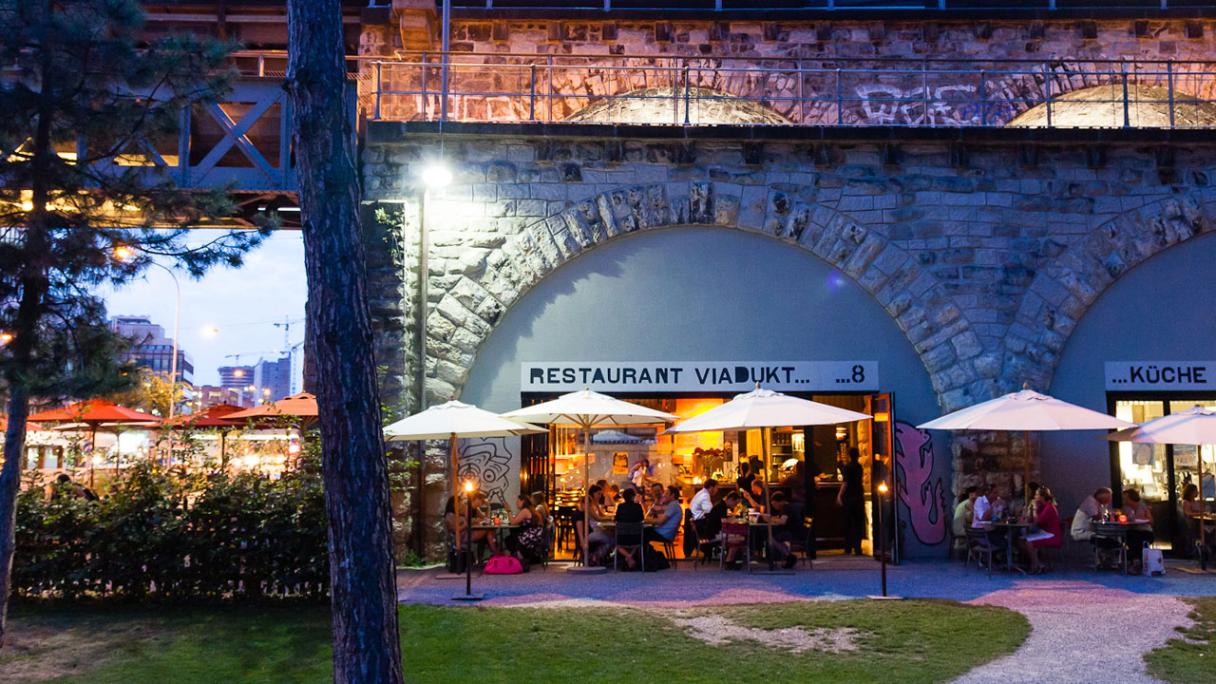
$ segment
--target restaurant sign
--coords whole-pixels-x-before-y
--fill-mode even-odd
[[[597,391],[620,392],[743,392],[753,389],[757,383],[767,389],[786,391],[877,391],[879,387],[878,361],[816,361],[760,362],[727,361],[723,362],[542,362],[521,364],[521,392],[573,391],[587,387]]]
[[[1105,365],[1105,381],[1106,389],[1115,391],[1148,390],[1209,390],[1216,388],[1216,361],[1107,361]]]

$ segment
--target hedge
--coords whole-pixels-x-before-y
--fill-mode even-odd
[[[253,473],[230,474],[222,471],[196,473],[143,464],[132,467],[101,500],[89,501],[56,484],[48,488],[34,481],[19,494],[13,584],[15,595],[40,598],[193,601],[275,598],[324,599],[328,594],[327,525],[320,477],[315,468],[301,467],[275,481]]]

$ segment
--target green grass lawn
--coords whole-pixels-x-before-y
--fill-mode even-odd
[[[1009,610],[937,601],[856,601],[755,605],[663,612],[622,607],[500,609],[405,606],[401,608],[402,639],[407,679],[414,682],[518,683],[537,681],[617,682],[641,677],[643,681],[689,682],[719,679],[738,683],[784,681],[941,682],[1016,648],[1030,632],[1025,618]],[[14,643],[0,657],[0,680],[86,682],[327,682],[329,669],[328,624],[324,608],[280,607],[249,609],[82,609],[17,607],[12,620]],[[675,620],[726,618],[734,630],[800,628],[820,637],[838,635],[851,627],[850,638],[800,652],[771,641],[789,631],[752,633],[762,641],[734,640],[714,645],[695,637]]]
[[[1188,599],[1195,609],[1190,616],[1195,622],[1194,626],[1181,632],[1180,637],[1170,640],[1166,645],[1151,652],[1145,656],[1149,673],[1162,680],[1178,683],[1211,682],[1216,681],[1216,597]]]

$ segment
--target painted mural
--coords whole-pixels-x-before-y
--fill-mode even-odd
[[[927,545],[934,545],[945,541],[948,530],[950,508],[947,503],[944,479],[940,475],[934,477],[935,455],[930,434],[910,424],[897,421],[895,427],[895,440],[898,500],[906,507],[906,521],[917,541]]]
[[[491,438],[462,440],[459,449],[459,462],[460,480],[471,478],[477,480],[479,489],[486,494],[490,502],[504,504],[516,493],[510,475],[518,470],[518,466],[507,440],[517,440],[517,438]]]

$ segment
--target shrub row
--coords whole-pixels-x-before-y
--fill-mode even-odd
[[[90,501],[74,495],[70,485],[31,483],[20,495],[17,512],[16,557],[13,572],[14,593],[21,596],[72,599],[90,597],[136,600],[243,600],[276,597],[325,598],[329,589],[325,511],[320,476],[314,469],[303,467],[274,480],[251,473],[195,473],[143,464],[131,468],[100,500]]]

